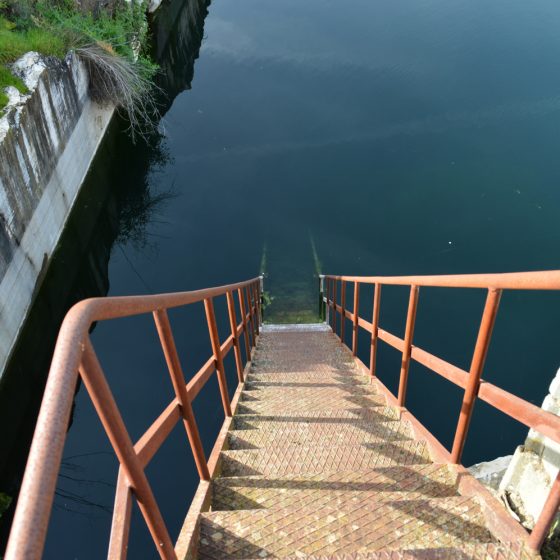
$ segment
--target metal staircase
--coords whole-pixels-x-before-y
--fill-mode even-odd
[[[366,558],[402,558],[423,552],[425,558],[530,558],[521,541],[503,543],[489,531],[477,497],[461,495],[458,485],[458,473],[446,465],[434,463],[427,442],[416,436],[410,422],[401,420],[398,408],[387,405],[387,400],[375,382],[360,368],[330,329],[269,330],[264,327],[227,438],[227,450],[221,452],[217,478],[212,483],[210,509],[194,518],[195,528],[189,551],[180,557],[207,559],[246,558],[355,558],[354,553]]]
[[[560,504],[560,476],[553,484],[543,511],[530,535],[509,516],[504,507],[459,463],[477,398],[560,443],[560,418],[481,379],[502,289],[560,290],[560,271],[492,275],[417,277],[322,277],[324,325],[262,325],[262,278],[212,289],[164,295],[86,300],[71,309],[62,326],[27,466],[5,559],[41,558],[77,376],[81,376],[120,462],[108,558],[126,558],[133,499],[138,503],[159,555],[164,559],[277,558],[342,559],[515,559],[536,557]],[[138,442],[132,443],[88,336],[93,322],[146,313],[152,313],[175,392],[173,399]],[[486,289],[487,296],[470,370],[466,371],[412,344],[420,286]],[[183,423],[201,480],[179,537],[174,545],[143,471],[178,422]],[[465,390],[453,447],[449,452],[405,407],[410,360],[417,361]],[[213,354],[190,380],[185,380],[166,309],[198,303],[203,304]],[[216,373],[226,419],[209,458],[204,453],[191,404],[212,374]],[[385,283],[411,287],[404,339],[379,327],[381,288]],[[399,392],[394,396],[376,376],[376,352],[380,340],[402,352]],[[219,336],[214,308],[215,298],[226,298],[230,331],[225,340]],[[233,350],[239,386],[230,401],[225,375],[224,357]],[[359,316],[361,284],[374,284],[371,322]],[[370,334],[368,365],[358,359],[358,329]],[[346,307],[347,286],[352,290],[353,308]],[[345,331],[347,321],[352,325],[350,338]]]

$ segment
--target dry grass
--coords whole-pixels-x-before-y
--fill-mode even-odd
[[[75,49],[76,53],[86,66],[90,79],[90,94],[93,100],[103,104],[110,103],[125,113],[130,123],[131,134],[143,136],[152,131],[158,116],[156,97],[157,90],[152,81],[152,76],[142,63],[114,54],[111,49],[98,43]]]

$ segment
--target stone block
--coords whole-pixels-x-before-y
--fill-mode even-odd
[[[539,456],[521,446],[517,448],[499,487],[499,491],[507,496],[512,508],[519,517],[522,523],[526,528],[531,529],[539,515],[550,490],[551,480]]]
[[[560,369],[559,369],[556,374],[551,383],[549,387],[549,392],[552,397],[556,399],[560,399]]]

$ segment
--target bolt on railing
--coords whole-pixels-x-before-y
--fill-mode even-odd
[[[232,413],[225,375],[224,358],[233,347],[238,381],[243,384],[243,364],[240,339],[244,338],[246,363],[252,359],[251,349],[255,346],[261,320],[261,277],[239,283],[191,292],[147,296],[96,298],[80,302],[69,311],[61,328],[46,386],[5,556],[6,560],[38,560],[42,555],[74,394],[77,376],[81,377],[118,459],[119,467],[108,557],[122,560],[126,559],[133,501],[135,497],[160,557],[166,560],[176,560],[173,544],[145,473],[145,468],[179,421],[183,421],[200,479],[208,481],[211,475],[191,404],[212,374],[216,372],[226,420]],[[175,397],[138,442],[133,444],[96,355],[89,336],[90,327],[95,322],[136,315],[152,313],[173,387]],[[184,376],[168,316],[167,309],[203,302],[212,350],[212,355],[187,384]],[[224,342],[220,342],[214,307],[214,298],[226,296],[231,333]],[[237,293],[241,319],[238,324],[233,293]]]
[[[405,409],[410,363],[414,360],[462,388],[464,393],[451,452],[447,451],[448,463],[460,464],[476,399],[480,399],[514,419],[560,444],[560,417],[543,410],[528,402],[483,380],[482,375],[498,310],[502,290],[560,290],[560,270],[522,273],[437,276],[365,277],[324,275],[325,295],[324,301],[330,326],[345,345],[344,324],[347,316],[353,320],[352,354],[357,357],[358,347],[357,328],[362,328],[371,334],[369,368],[371,377],[378,377],[376,364],[378,340],[383,341],[401,352],[401,364],[398,393],[395,397],[385,388],[398,407]],[[475,288],[487,290],[487,295],[469,372],[423,350],[413,344],[415,322],[419,298],[419,290],[421,286],[445,288]],[[381,289],[383,285],[408,286],[410,290],[404,340],[379,327]],[[560,472],[553,483],[541,514],[527,540],[528,546],[535,551],[539,550],[560,507]],[[359,288],[361,284],[374,285],[372,317],[371,323],[359,316]],[[345,308],[346,285],[349,281],[354,284],[354,298],[353,313]],[[338,284],[340,284],[341,304],[337,303]],[[340,324],[337,330],[337,317],[340,313]]]

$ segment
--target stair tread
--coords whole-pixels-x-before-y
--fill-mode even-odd
[[[286,556],[284,560],[535,560],[535,556],[526,551],[521,543],[490,543],[478,544],[466,543],[459,548],[455,547],[444,547],[413,550],[386,550],[364,553],[344,553],[333,555],[308,555]],[[257,560],[256,557],[247,560]]]
[[[266,373],[250,372],[247,377],[244,389],[276,387],[294,387],[311,386],[315,387],[322,386],[359,385],[373,385],[368,377],[357,373],[335,372],[328,374],[324,372],[310,371],[294,371],[290,372],[276,372]]]
[[[372,442],[356,445],[321,447],[310,445],[288,446],[282,448],[274,447],[252,450],[231,450],[222,452],[222,476],[276,475],[294,473],[312,473],[336,470],[365,470],[383,466],[423,464],[432,462],[425,441],[396,441],[394,442]]]
[[[213,481],[212,510],[225,510],[271,508],[282,508],[301,503],[319,505],[331,505],[338,508],[353,507],[357,501],[361,501],[366,508],[370,502],[382,500],[417,499],[457,496],[457,475],[444,465],[428,464],[420,465],[383,467],[367,471],[360,470],[327,472],[312,474],[288,475],[270,478],[256,476],[221,478]]]
[[[402,441],[414,439],[410,423],[390,421],[380,422],[363,421],[350,424],[320,423],[279,423],[277,427],[270,429],[273,422],[269,424],[268,429],[249,429],[231,430],[228,434],[228,444],[230,450],[259,448],[294,445],[311,445],[324,446],[358,444],[379,441]]]
[[[471,498],[460,496],[447,498],[368,503],[366,508],[360,500],[352,507],[342,509],[328,505],[297,505],[279,509],[222,511],[201,514],[199,558],[212,558],[283,557],[296,554],[331,554],[355,552],[367,552],[389,548],[407,548],[460,547],[469,542],[489,543],[496,541],[486,527],[478,504]]]
[[[310,384],[307,386],[288,386],[270,387],[254,385],[249,384],[249,387],[244,387],[241,399],[249,401],[259,400],[264,401],[281,398],[288,400],[306,398],[304,399],[315,398],[319,400],[326,397],[341,397],[359,395],[378,395],[377,386],[369,384],[356,385],[334,384]]]
[[[374,424],[378,422],[392,422],[399,423],[398,414],[394,407],[380,407],[365,409],[347,409],[291,412],[287,411],[276,411],[272,414],[240,414],[236,412],[233,421],[232,429],[238,430],[255,429],[266,431],[293,429],[301,429],[304,425],[311,426],[323,425],[350,426],[360,427],[367,423]]]
[[[289,412],[322,410],[329,409],[333,410],[338,409],[365,408],[383,406],[387,404],[384,396],[375,394],[364,395],[358,394],[356,395],[333,392],[324,392],[317,395],[316,399],[310,396],[302,396],[299,398],[289,398],[289,395],[284,395],[277,393],[269,399],[263,400],[243,400],[239,403],[237,411],[241,414],[273,413],[279,411]]]

